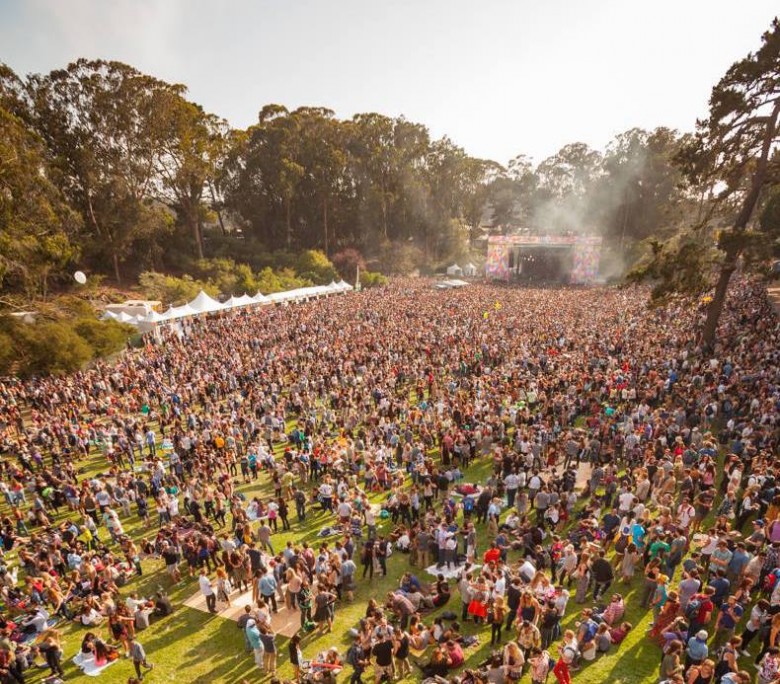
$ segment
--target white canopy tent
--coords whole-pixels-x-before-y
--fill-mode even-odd
[[[174,320],[180,318],[193,316],[203,312],[201,312],[196,310],[188,304],[181,305],[183,306],[169,308],[162,316],[164,321]]]
[[[144,315],[132,317],[124,313],[105,311],[102,316],[103,320],[112,319],[138,326],[144,332],[152,329],[159,324],[194,316],[221,311],[238,309],[243,307],[297,301],[303,301],[314,298],[352,291],[354,287],[342,280],[328,285],[312,286],[265,295],[259,292],[254,297],[244,294],[240,296],[231,296],[225,303],[221,303],[202,291],[191,301],[181,306],[171,307],[164,313],[160,314],[153,310]]]
[[[228,309],[257,304],[254,298],[245,294],[238,297],[232,295],[228,300],[223,303],[223,308]]]
[[[195,299],[188,303],[187,305],[198,313],[208,313],[218,311],[224,309],[224,305],[211,297],[202,290],[201,290]]]

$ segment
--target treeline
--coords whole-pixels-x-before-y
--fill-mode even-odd
[[[116,62],[79,60],[63,69],[22,78],[0,66],[0,276],[4,287],[39,296],[78,265],[127,285],[145,271],[196,277],[202,259],[232,259],[258,274],[269,268],[278,277],[278,263],[295,261],[303,250],[318,250],[333,260],[356,251],[362,264],[387,273],[438,269],[449,261],[469,258],[469,248],[486,232],[584,232],[604,234],[620,256],[646,237],[692,218],[702,195],[685,185],[674,159],[684,139],[674,131],[633,129],[616,137],[603,153],[576,142],[535,166],[522,154],[506,165],[471,157],[449,139],[433,140],[425,125],[369,112],[342,121],[325,108],[304,107],[291,112],[276,104],[261,108],[257,123],[246,130],[231,129],[224,120],[188,100],[184,85],[170,84]]]

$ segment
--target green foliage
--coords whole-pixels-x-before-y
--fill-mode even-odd
[[[315,284],[326,284],[337,278],[338,274],[335,267],[323,252],[319,250],[306,250],[300,253],[295,263],[295,269],[301,278],[312,281]]]
[[[258,290],[258,284],[250,266],[244,263],[236,263],[233,259],[223,258],[203,259],[197,261],[195,265],[195,274],[198,278],[207,282],[218,292],[227,295],[255,294]]]
[[[700,294],[709,288],[711,283],[708,275],[715,264],[713,250],[705,248],[698,233],[688,232],[679,235],[669,241],[649,240],[647,246],[647,253],[633,268],[626,277],[629,282],[650,281],[653,285],[652,296],[655,301],[660,302],[677,293],[693,295]]]
[[[313,284],[310,280],[297,276],[293,269],[284,268],[275,271],[269,267],[265,267],[257,276],[258,288],[260,292],[267,294],[305,287]]]
[[[111,320],[105,321],[100,321],[94,318],[80,318],[73,323],[73,330],[91,346],[93,357],[101,357],[113,354],[123,349],[129,336],[136,332],[134,327]]]
[[[210,283],[194,279],[188,275],[177,277],[155,272],[143,272],[139,278],[139,286],[147,298],[161,301],[167,305],[179,306],[195,298],[201,290],[212,296],[219,295],[219,289]]]
[[[422,267],[425,263],[424,255],[421,249],[412,244],[406,243],[386,243],[379,259],[380,267],[382,272],[394,275],[407,275],[412,273]]]
[[[0,285],[15,286],[26,292],[28,296],[47,295],[51,278],[62,277],[67,267],[77,256],[79,250],[71,240],[79,225],[78,216],[71,210],[58,190],[49,179],[49,170],[45,158],[45,150],[38,137],[27,128],[23,121],[0,107]]]
[[[94,356],[92,348],[68,323],[51,321],[28,324],[7,320],[2,323],[3,335],[11,339],[13,347],[16,351],[15,355],[0,354],[0,361],[5,361],[6,366],[0,366],[0,374],[14,373],[22,377],[51,374],[60,375],[78,370]]]
[[[360,273],[360,282],[362,287],[365,288],[381,287],[388,283],[388,278],[381,273],[366,271]]]

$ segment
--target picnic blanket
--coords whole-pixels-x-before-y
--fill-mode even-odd
[[[466,565],[465,563],[455,566],[443,566],[441,568],[434,564],[426,568],[426,572],[430,575],[436,577],[441,574],[447,579],[452,579],[457,578],[460,573],[465,569]],[[468,570],[473,571],[477,570],[482,566],[479,564],[472,564]]]
[[[84,654],[83,652],[79,651],[73,659],[73,663],[79,667],[83,672],[85,674],[89,676],[97,676],[105,669],[117,661],[118,660],[108,661],[104,664],[100,666],[96,665],[93,654]]]

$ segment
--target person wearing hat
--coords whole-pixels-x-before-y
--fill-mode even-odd
[[[709,651],[707,644],[708,634],[706,630],[699,630],[696,634],[689,639],[687,645],[685,662],[686,670],[693,666],[698,666],[707,658]]]
[[[254,618],[249,618],[246,622],[245,631],[245,635],[251,649],[252,649],[256,666],[262,671],[264,671],[264,646],[260,635],[260,631]]]

